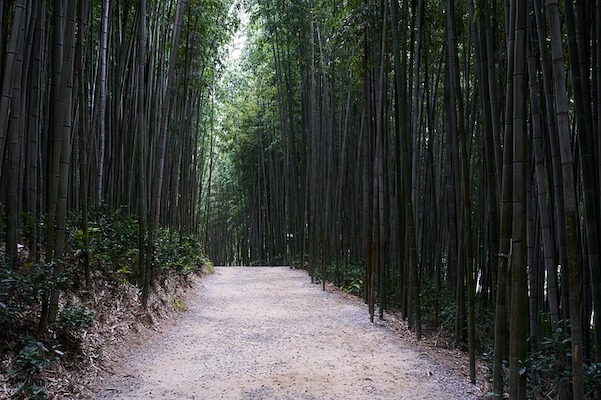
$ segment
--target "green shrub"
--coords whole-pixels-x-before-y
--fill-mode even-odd
[[[539,339],[538,350],[529,354],[526,365],[528,370],[529,388],[534,394],[542,388],[550,388],[558,386],[559,382],[570,382],[572,377],[572,371],[570,367],[567,368],[559,361],[568,362],[572,351],[571,345],[570,324],[570,320],[561,320],[555,330],[547,332]],[[584,374],[585,392],[588,397],[592,398],[595,392],[601,391],[601,363],[593,363],[589,365],[584,365]]]
[[[83,233],[80,229],[74,230],[75,253],[87,251],[91,260],[95,263],[96,267],[118,282],[125,278],[133,282],[137,281],[138,273],[138,248],[139,226],[135,217],[126,213],[123,208],[108,214],[100,209],[91,213],[89,220],[89,249],[83,249]]]
[[[362,296],[365,289],[364,282],[364,277],[365,273],[363,264],[349,261],[339,261],[334,263],[328,264],[325,268],[325,278],[322,274],[321,268],[316,268],[315,273],[315,277],[317,281],[325,280],[332,283],[346,293],[358,296]]]
[[[16,361],[17,369],[12,372],[24,378],[27,381],[31,381],[31,378],[44,371],[46,367],[50,365],[55,358],[52,353],[48,350],[44,343],[37,341],[30,337],[25,337],[24,340],[25,341],[24,345],[18,353]]]
[[[12,380],[16,383],[16,392],[13,397],[17,399],[46,399],[46,394],[45,389],[39,385],[40,376],[52,363],[62,353],[55,348],[51,350],[42,342],[34,339],[28,335],[21,338],[21,347],[17,354],[16,361],[16,366],[10,371]]]
[[[293,256],[290,262],[292,268],[293,267],[294,268],[306,270],[308,267],[308,256],[306,255],[296,254],[298,255]]]
[[[549,388],[558,388],[561,381],[569,382],[571,374],[571,368],[567,368],[560,362],[562,358],[567,359],[571,352],[571,337],[569,334],[569,320],[559,321],[559,326],[554,330],[541,337],[538,342],[538,349],[529,353],[521,368],[521,373],[526,373],[528,381],[528,390],[534,398],[536,393],[543,391],[549,392]]]
[[[202,250],[202,245],[198,237],[194,235],[177,233],[171,232],[166,229],[160,229],[156,247],[155,258],[154,262],[160,272],[164,272],[174,271],[181,274],[186,275],[190,273],[200,271],[203,265],[207,265],[211,263],[204,254]]]
[[[14,399],[39,400],[47,399],[46,391],[43,387],[33,384],[27,384],[21,381],[17,386],[17,391],[13,397]]]
[[[60,329],[67,331],[71,331],[88,328],[92,327],[95,319],[95,313],[80,303],[74,302],[69,304],[65,305],[59,314],[58,321]]]
[[[5,331],[11,324],[15,317],[16,309],[10,305],[10,291],[13,284],[13,279],[11,276],[12,271],[3,264],[0,267],[0,331]]]
[[[592,397],[595,392],[601,392],[601,362],[597,362],[585,367],[584,373],[585,391],[587,397]]]
[[[0,268],[0,338],[8,339],[11,335],[15,335],[28,321],[27,315],[36,310],[39,305],[41,297],[41,293],[50,289],[54,283],[51,276],[51,266],[47,264],[39,264],[28,262],[23,265],[17,270],[4,267]]]

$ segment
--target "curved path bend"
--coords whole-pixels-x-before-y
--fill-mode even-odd
[[[413,349],[390,329],[370,323],[364,306],[361,302],[322,290],[320,286],[312,284],[305,272],[282,267],[219,267],[213,275],[203,277],[195,295],[189,299],[188,312],[164,333],[157,335],[131,353],[116,369],[116,373],[106,380],[96,395],[98,399],[228,399],[242,400],[263,399],[338,399],[342,400],[405,399],[476,399],[476,388],[452,375],[428,356]]]

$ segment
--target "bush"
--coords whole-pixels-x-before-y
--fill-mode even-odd
[[[13,381],[16,382],[16,392],[14,398],[33,399],[42,399],[46,398],[45,389],[40,386],[39,377],[47,367],[49,367],[56,357],[62,353],[58,350],[50,351],[44,343],[36,340],[29,336],[21,337],[21,348],[18,353],[16,359],[16,367],[10,371]]]
[[[420,296],[422,312],[422,323],[433,330],[442,333],[444,337],[451,341],[455,341],[456,303],[455,296],[453,292],[443,285],[438,293],[436,290],[435,281],[425,279],[421,286]],[[436,302],[438,299],[438,309],[437,311]]]
[[[89,248],[85,249],[83,243],[83,232],[79,229],[73,229],[74,254],[78,255],[87,251],[90,258],[98,270],[102,271],[117,282],[121,281],[124,277],[132,282],[136,282],[139,270],[138,265],[138,247],[139,228],[138,223],[134,216],[125,213],[123,209],[119,209],[111,213],[107,213],[100,209],[91,213],[89,220]]]
[[[585,390],[586,396],[592,398],[595,392],[601,392],[601,363],[594,363],[585,367],[584,376],[585,386]]]
[[[52,354],[42,342],[37,341],[30,337],[23,338],[24,344],[20,351],[18,353],[16,363],[17,369],[12,372],[24,378],[26,382],[30,383],[36,375],[42,372],[50,365],[54,358]]]
[[[325,280],[331,282],[343,291],[343,292],[358,296],[362,296],[365,289],[364,282],[364,277],[365,273],[363,264],[349,261],[338,261],[334,263],[328,264],[325,269],[325,277],[323,277],[321,268],[315,268],[315,277],[317,281]]]
[[[197,236],[189,234],[174,233],[164,229],[160,229],[156,246],[155,263],[159,272],[166,273],[173,271],[185,275],[195,272],[199,272],[204,265],[210,266],[210,262],[204,254],[202,250],[202,244]]]
[[[526,373],[528,381],[528,390],[531,398],[536,398],[536,394],[543,392],[548,393],[558,389],[561,382],[568,382],[571,378],[571,368],[567,368],[562,364],[561,359],[563,357],[565,361],[571,352],[571,338],[569,334],[569,320],[564,320],[559,322],[559,326],[554,330],[539,338],[538,349],[529,353],[521,368],[521,373]]]
[[[39,306],[41,293],[48,290],[53,284],[50,273],[51,269],[50,265],[27,262],[17,270],[10,269],[5,267],[0,267],[0,339],[8,340],[19,332],[26,331],[22,328],[31,318],[27,316],[36,311]]]
[[[13,284],[12,271],[4,265],[0,265],[0,331],[6,331],[14,319],[16,314],[16,309],[10,305],[10,292]]]
[[[291,268],[306,270],[308,269],[308,255],[302,255],[298,254],[293,256],[290,262],[291,266]]]
[[[73,302],[65,305],[59,314],[58,319],[59,329],[66,331],[73,331],[92,327],[95,319],[95,312],[89,309],[80,303],[78,302]]]

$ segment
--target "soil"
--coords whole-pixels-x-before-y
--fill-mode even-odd
[[[329,290],[322,291],[320,286],[311,283],[305,272],[282,267],[218,267],[213,275],[205,276],[197,286],[195,294],[187,299],[188,312],[162,332],[148,337],[112,366],[95,391],[96,399],[341,399],[476,399],[483,393],[465,379],[461,368],[452,368],[459,363],[449,351],[442,362],[438,352],[426,353],[423,348],[391,327],[391,322],[370,323],[365,305],[358,299]]]

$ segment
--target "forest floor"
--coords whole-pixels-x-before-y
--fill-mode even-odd
[[[98,380],[95,395],[97,399],[377,399],[475,399],[483,396],[482,390],[468,383],[466,355],[460,352],[433,347],[431,343],[416,342],[392,315],[370,324],[365,305],[358,299],[311,283],[306,272],[282,267],[220,267],[212,275],[203,277],[187,300],[188,312],[130,349],[110,365]]]

